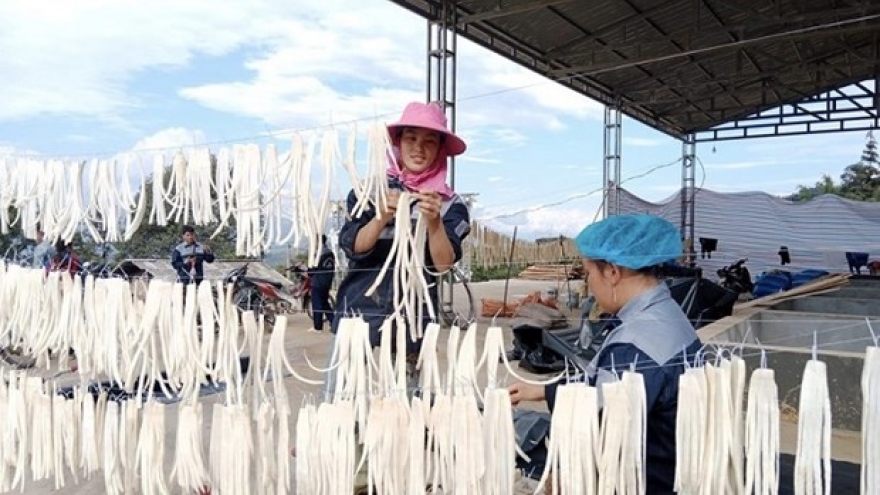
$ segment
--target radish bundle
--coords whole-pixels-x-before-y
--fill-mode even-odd
[[[831,430],[831,421],[830,402],[825,363],[815,359],[815,348],[814,357],[806,363],[800,391],[798,427],[798,440],[794,471],[795,494],[802,495],[830,494],[831,478],[830,448]]]
[[[704,451],[704,436],[708,431],[708,413],[709,401],[706,378],[703,367],[688,368],[679,378],[679,390],[676,431],[676,462],[675,491],[684,495],[697,495],[701,493]]]
[[[745,492],[757,495],[775,495],[778,490],[779,468],[779,424],[780,414],[778,402],[778,392],[773,370],[762,367],[754,370],[750,378],[746,414],[745,444],[746,458],[746,475]]]
[[[617,437],[611,433],[626,433],[621,431],[610,432],[604,439],[600,438],[598,396],[596,389],[583,383],[569,383],[558,387],[545,468],[538,486],[538,491],[551,478],[552,495],[560,494],[591,495],[598,493],[615,493],[611,491],[597,491],[597,460],[610,462],[613,457],[621,462],[615,469],[628,466],[627,456],[617,448],[629,442],[622,436]],[[621,412],[617,407],[628,408],[630,399],[626,395],[628,388],[623,382],[615,382],[603,390],[610,390],[612,409],[606,409],[603,419],[604,424],[608,415],[616,411]],[[610,485],[613,478],[623,478],[626,474],[619,471],[619,475],[603,480]],[[635,493],[631,491],[624,491],[620,485],[617,493]],[[608,447],[607,456],[604,451],[600,454],[600,448]],[[618,423],[626,423],[618,419]],[[615,486],[620,482],[614,481]]]
[[[411,208],[412,198],[411,193],[401,192],[395,214],[395,230],[391,249],[372,286],[365,292],[368,298],[379,288],[390,267],[392,271],[392,298],[395,315],[405,317],[412,341],[423,337],[421,321],[423,308],[427,309],[429,319],[434,320],[436,316],[424,271],[427,240],[427,232],[424,218],[419,214],[414,227],[411,220],[413,215]]]
[[[122,457],[119,450],[120,446],[119,442],[120,436],[120,414],[119,404],[112,399],[108,404],[105,412],[103,438],[103,468],[105,493],[110,494],[120,494],[124,493],[124,472],[121,463]]]
[[[862,410],[862,456],[861,479],[861,493],[864,495],[876,493],[880,493],[880,451],[880,347],[875,346],[866,347],[865,361],[861,381],[863,403]]]
[[[187,404],[180,407],[175,446],[176,446],[171,477],[184,492],[191,493],[196,492],[209,483],[208,471],[202,449],[202,405],[195,401],[191,404]]]
[[[136,458],[138,464],[141,483],[141,492],[145,495],[151,495],[168,494],[164,469],[165,445],[165,406],[151,399],[143,405],[143,415],[138,442]]]

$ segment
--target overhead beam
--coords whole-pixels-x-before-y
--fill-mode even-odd
[[[522,14],[541,9],[550,6],[571,2],[572,0],[533,0],[525,3],[496,8],[491,10],[472,14],[462,17],[459,21],[458,25],[463,26],[474,23],[492,20],[508,16]]]
[[[742,40],[735,42],[719,44],[694,49],[637,59],[629,59],[626,63],[618,64],[606,64],[599,66],[592,64],[575,65],[566,68],[553,71],[550,75],[557,76],[574,73],[595,74],[672,60],[710,53],[739,49],[744,46],[756,45],[781,40],[818,38],[856,32],[869,31],[880,29],[880,23],[873,22],[834,29],[780,33],[776,35]]]

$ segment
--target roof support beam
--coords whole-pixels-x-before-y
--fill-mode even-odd
[[[489,21],[508,16],[527,13],[550,6],[571,2],[572,0],[533,0],[519,4],[496,8],[488,11],[472,14],[462,17],[457,25],[462,26],[478,22]]]

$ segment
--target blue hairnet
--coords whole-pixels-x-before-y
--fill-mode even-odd
[[[629,215],[615,215],[587,226],[576,238],[576,245],[583,257],[594,260],[602,260],[616,265],[633,269],[639,269],[659,265],[679,258],[682,253],[682,243],[679,230],[666,220],[654,215],[633,214]]]

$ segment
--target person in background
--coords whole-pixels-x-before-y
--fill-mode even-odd
[[[35,237],[36,244],[33,251],[32,268],[38,268],[47,269],[50,267],[55,251],[53,246],[49,241],[45,239],[45,234],[38,225]]]
[[[209,246],[197,242],[194,227],[187,225],[182,228],[182,242],[173,249],[171,255],[171,264],[177,274],[178,281],[185,284],[193,283],[197,284],[201,283],[204,278],[204,263],[214,263],[215,257]]]
[[[51,259],[49,266],[49,271],[68,271],[73,276],[79,272],[81,268],[81,263],[80,259],[73,249],[72,243],[59,239],[54,246],[54,254]]]
[[[326,235],[321,235],[322,249],[317,266],[309,267],[307,272],[310,280],[313,328],[308,331],[315,333],[322,333],[325,319],[331,326],[333,322],[333,309],[330,303],[330,294],[335,272],[335,256],[329,247]]]
[[[583,258],[590,292],[609,315],[607,333],[597,353],[584,371],[584,377],[593,387],[614,381],[632,363],[644,379],[647,412],[645,462],[647,494],[673,494],[676,461],[676,421],[679,377],[684,371],[685,360],[691,361],[701,345],[697,335],[686,315],[671,296],[668,287],[657,277],[660,267],[683,255],[679,230],[666,220],[653,215],[615,215],[585,228],[577,237],[576,243]],[[509,388],[512,403],[516,405],[524,401],[546,401],[552,415],[557,389],[556,384],[545,387],[516,383]]]

